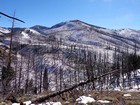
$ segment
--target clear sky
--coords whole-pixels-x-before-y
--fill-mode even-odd
[[[140,30],[140,0],[0,0],[0,11],[5,13],[9,15],[13,15],[14,11],[16,11],[16,17],[21,19],[25,21],[26,22],[25,24],[18,22],[14,23],[16,27],[30,27],[36,25],[42,25],[50,27],[58,23],[70,20],[74,20],[77,19],[91,24],[108,28],[116,29],[125,28],[129,28],[136,29]],[[0,26],[6,27],[10,27],[11,25],[11,19],[9,19],[1,15],[0,16]]]

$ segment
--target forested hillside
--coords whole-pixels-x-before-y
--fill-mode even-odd
[[[64,22],[51,27],[39,26],[39,25],[29,28],[6,28],[0,27],[0,96],[2,100],[12,95],[16,98],[18,97],[25,96],[41,95],[43,92],[44,99],[36,98],[33,102],[42,102],[48,99],[60,96],[62,99],[67,100],[66,95],[67,93],[75,94],[72,92],[87,91],[103,91],[122,90],[126,90],[126,89],[135,91],[139,90],[140,82],[140,58],[139,54],[140,52],[139,48],[140,40],[140,30],[125,29],[115,30],[99,27],[82,22],[78,20],[74,20],[72,21]]]

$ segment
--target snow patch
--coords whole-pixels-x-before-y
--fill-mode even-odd
[[[24,32],[20,33],[23,35],[23,38],[28,39],[30,38],[29,35]]]
[[[131,94],[127,94],[129,93],[122,95],[125,97],[131,97]]]
[[[63,105],[59,102],[47,102],[46,105]]]
[[[81,96],[75,100],[78,101],[76,102],[83,104],[85,104],[95,102],[95,99],[87,96]]]
[[[136,72],[136,76],[140,76],[140,70],[139,68]]]
[[[33,29],[25,29],[25,32],[29,32],[28,31],[31,33],[39,35],[40,33]]]
[[[27,102],[23,102],[23,104],[28,105],[29,105],[33,102],[29,101],[25,101]]]
[[[110,101],[106,100],[98,100],[97,102],[104,104],[111,103]]]
[[[0,27],[0,30],[1,32],[7,34],[5,33],[10,33],[10,31],[8,29]],[[1,34],[1,33],[0,32],[0,34]]]
[[[12,105],[20,105],[20,103],[12,103]]]
[[[116,91],[121,91],[120,87],[117,87],[113,89]]]

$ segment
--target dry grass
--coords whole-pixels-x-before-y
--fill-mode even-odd
[[[140,93],[138,92],[131,92],[130,95],[131,93],[131,97],[125,97],[125,99],[127,103],[127,105],[140,105]]]
[[[126,105],[140,105],[140,103],[132,102],[130,102]]]
[[[136,92],[131,92],[130,95],[131,93],[131,97],[125,97],[122,95],[129,92],[125,92],[111,91],[103,91],[101,92],[97,91],[99,92],[95,91],[74,91],[74,93],[66,93],[60,97],[60,96],[53,98],[49,100],[46,101],[59,101],[63,104],[61,105],[79,105],[75,102],[76,98],[78,98],[80,96],[84,95],[88,96],[90,93],[91,97],[92,97],[96,100],[107,100],[112,102],[112,105],[120,105],[121,102],[121,105],[140,105],[140,93]],[[33,100],[37,98],[39,96],[25,96],[17,98],[18,103],[19,102],[22,102],[30,100]],[[6,101],[0,102],[0,105],[11,105],[11,103],[10,102],[5,100]],[[92,104],[94,103],[90,103],[87,105],[102,105],[97,103]],[[125,104],[122,104],[121,101],[125,101]]]

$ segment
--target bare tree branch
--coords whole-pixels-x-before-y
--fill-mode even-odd
[[[4,13],[0,12],[0,14],[9,18],[16,20],[20,22],[25,23],[25,22],[19,19],[8,15]]]

